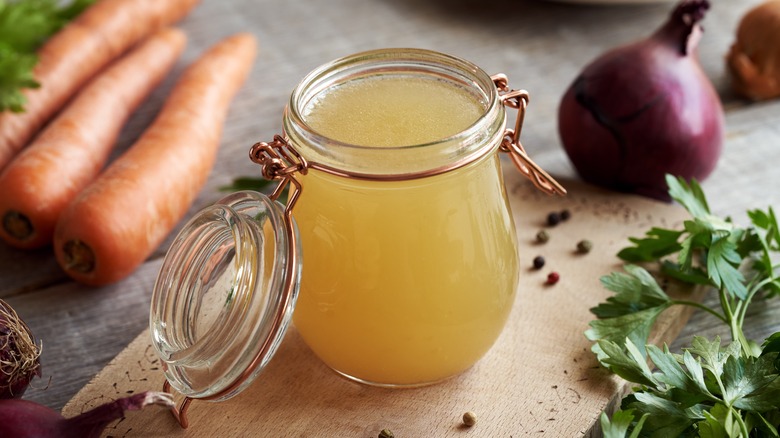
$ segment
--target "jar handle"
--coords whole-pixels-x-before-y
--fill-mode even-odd
[[[508,153],[517,169],[525,176],[540,190],[551,195],[563,195],[567,193],[566,189],[531,159],[525,151],[519,139],[527,107],[530,97],[527,91],[509,89],[507,76],[502,73],[490,76],[499,91],[499,97],[504,106],[517,109],[517,114],[514,129],[508,128],[504,131],[504,136],[499,150]]]

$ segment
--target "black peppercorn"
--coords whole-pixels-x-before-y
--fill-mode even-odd
[[[540,269],[545,265],[545,261],[544,257],[540,256],[536,256],[533,260],[533,265],[534,269]]]
[[[552,212],[548,214],[547,219],[547,224],[550,226],[554,226],[558,224],[561,220],[561,215],[557,212]]]
[[[567,221],[571,216],[571,214],[569,210],[568,209],[564,209],[559,213],[561,221]]]

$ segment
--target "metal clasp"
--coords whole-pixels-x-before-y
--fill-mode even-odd
[[[285,209],[285,215],[289,218],[292,209],[302,190],[301,183],[293,176],[297,172],[306,175],[308,168],[308,163],[292,146],[286,138],[276,134],[272,142],[257,142],[250,148],[250,159],[261,166],[261,175],[268,180],[279,180],[280,182],[269,197],[273,200],[277,200],[280,195],[288,185],[292,184]]]
[[[295,280],[294,269],[298,265],[297,236],[292,218],[292,209],[300,194],[302,187],[299,181],[293,176],[299,171],[302,175],[307,173],[308,163],[289,143],[284,137],[276,135],[271,143],[261,142],[254,144],[250,150],[250,159],[261,166],[261,172],[264,178],[271,180],[278,180],[279,183],[269,198],[276,201],[285,188],[291,185],[286,207],[284,211],[285,231],[288,243],[288,249],[284,288],[287,299],[291,296]],[[259,363],[257,356],[250,364],[240,378],[223,390],[215,394],[201,398],[205,400],[214,400],[233,391],[246,380]],[[181,427],[185,429],[189,427],[188,411],[193,398],[185,396],[179,407],[174,405],[171,409],[172,414]],[[171,393],[172,388],[170,383],[167,379],[163,384],[163,392]],[[281,323],[277,321],[275,327],[279,327]]]
[[[540,190],[551,195],[563,195],[567,193],[566,189],[533,161],[526,153],[519,139],[521,132],[527,106],[530,99],[528,92],[524,90],[512,90],[508,85],[508,78],[504,73],[490,76],[499,92],[499,98],[505,107],[517,109],[517,115],[514,128],[507,128],[504,132],[504,136],[499,150],[508,153],[517,169],[530,180]]]
[[[170,409],[175,419],[183,429],[187,429],[189,426],[189,420],[187,414],[190,405],[193,399],[189,397],[185,396],[181,406],[178,407],[174,406]],[[172,390],[170,382],[167,379],[163,384],[163,392],[167,393],[172,394]]]
[[[320,170],[339,176],[375,181],[394,180],[403,180],[434,175],[451,170],[465,164],[461,162],[440,168],[411,174],[389,175],[374,175],[343,171],[323,164],[307,162],[294,148],[285,137],[276,134],[271,142],[259,142],[253,145],[250,151],[250,159],[261,166],[261,173],[265,179],[281,181],[269,197],[275,201],[286,187],[292,184],[285,212],[286,216],[290,216],[292,209],[303,188],[294,175],[297,172],[305,175],[309,168]],[[513,90],[508,87],[508,80],[505,74],[490,76],[499,92],[499,99],[504,106],[518,110],[514,128],[506,128],[499,149],[509,154],[517,169],[530,180],[537,188],[546,193],[556,195],[566,195],[566,189],[534,162],[526,153],[519,139],[529,98],[528,92],[524,90]]]

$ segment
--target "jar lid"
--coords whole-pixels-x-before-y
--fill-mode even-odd
[[[167,253],[153,290],[150,315],[150,326],[153,345],[161,359],[168,384],[188,399],[225,400],[242,391],[265,367],[276,351],[290,322],[298,292],[300,275],[300,250],[297,229],[290,216],[284,214],[284,206],[257,192],[243,191],[229,195],[195,215],[178,234]]]

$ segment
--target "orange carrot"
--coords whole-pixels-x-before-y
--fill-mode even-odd
[[[0,169],[4,168],[17,152],[24,147],[52,116],[93,76],[133,45],[153,32],[183,18],[200,0],[101,0],[90,7],[47,41],[38,52],[39,61],[32,74],[40,84],[40,88],[23,90],[27,100],[24,113],[0,113]]]
[[[130,149],[116,160],[66,208],[60,217],[55,230],[54,249],[60,266],[74,279],[85,284],[100,285],[116,282],[130,274],[155,250],[185,214],[204,184],[213,166],[220,141],[222,128],[230,102],[248,75],[256,53],[256,40],[249,34],[238,34],[217,44],[185,70],[153,123]]]
[[[65,109],[0,174],[0,237],[10,244],[22,248],[36,248],[50,243],[58,216],[76,195],[97,177],[105,164],[126,120],[151,91],[159,84],[183,50],[186,38],[184,32],[173,29],[164,29],[151,36],[141,45],[117,61],[87,85]]]

